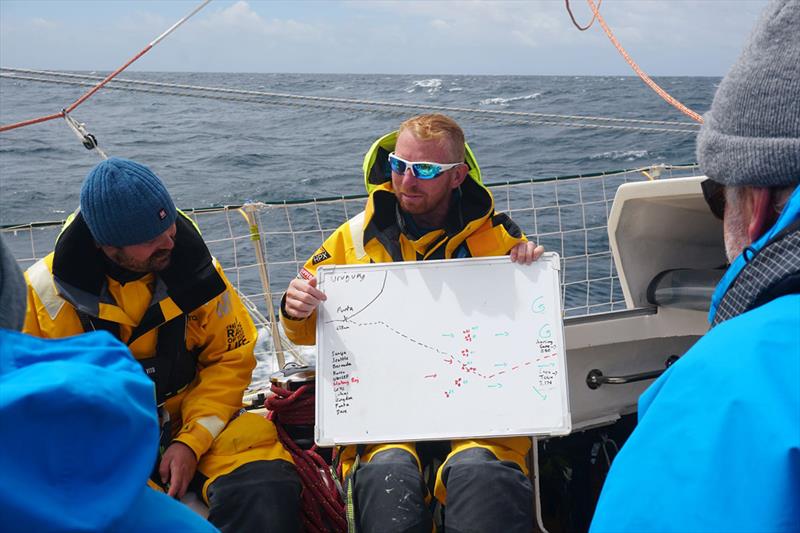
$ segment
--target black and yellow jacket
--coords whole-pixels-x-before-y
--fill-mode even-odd
[[[28,287],[26,317],[23,331],[39,337],[56,338],[79,334],[91,329],[106,329],[126,344],[154,382],[159,403],[164,402],[174,424],[176,440],[189,446],[198,458],[208,450],[214,440],[241,406],[243,392],[250,382],[255,362],[253,351],[257,335],[253,322],[218,263],[210,254],[195,225],[181,213],[176,220],[177,231],[170,267],[156,274],[150,273],[136,279],[121,281],[109,275],[108,260],[97,246],[79,212],[65,227],[58,239],[54,251],[28,269],[25,276]],[[118,398],[98,398],[98,401],[120,401],[124,405],[124,390]]]
[[[374,263],[507,255],[513,246],[526,240],[519,227],[505,214],[495,212],[493,198],[489,190],[482,184],[480,170],[470,149],[466,145],[466,162],[469,167],[469,174],[458,190],[454,191],[449,212],[444,228],[431,231],[415,239],[406,226],[405,217],[401,214],[392,186],[388,155],[394,148],[398,132],[393,132],[376,141],[366,155],[363,166],[365,182],[369,195],[365,210],[341,225],[306,262],[298,276],[308,279],[316,275],[317,268],[325,265]],[[315,344],[316,310],[308,319],[298,320],[290,319],[282,310],[281,317],[287,336],[297,344]]]

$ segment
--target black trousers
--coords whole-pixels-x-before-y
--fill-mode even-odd
[[[293,464],[283,460],[272,460],[247,463],[228,474],[217,478],[208,488],[207,492],[209,503],[209,521],[224,533],[295,533],[301,531],[301,481]]]
[[[534,521],[533,492],[530,481],[515,463],[499,461],[488,449],[471,448],[454,455],[443,467],[442,476],[447,492],[447,505],[443,507],[443,533],[481,533],[497,531],[512,533],[531,533]],[[374,455],[370,462],[361,464],[354,475],[354,491],[359,533],[430,533],[432,529],[432,514],[429,506],[425,504],[426,487],[413,456],[402,449],[390,449]]]

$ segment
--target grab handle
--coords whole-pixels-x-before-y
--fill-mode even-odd
[[[586,381],[588,387],[593,390],[598,388],[604,384],[624,384],[657,378],[680,357],[672,355],[665,360],[665,368],[661,370],[646,371],[641,373],[619,376],[605,376],[600,369],[593,369],[587,374]]]

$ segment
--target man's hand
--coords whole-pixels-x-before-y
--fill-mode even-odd
[[[532,242],[528,241],[526,242],[519,243],[510,250],[510,257],[512,262],[529,265],[540,257],[545,251],[543,246],[538,246]]]
[[[179,499],[183,497],[187,490],[189,483],[194,476],[197,465],[197,460],[195,455],[191,448],[180,442],[174,442],[167,449],[163,455],[159,468],[159,474],[163,484],[169,483],[169,488],[168,495]]]
[[[326,300],[326,295],[316,288],[318,280],[314,277],[308,280],[296,278],[291,281],[286,292],[285,306],[285,310],[288,315],[293,318],[300,319],[306,318],[312,314],[322,301]]]

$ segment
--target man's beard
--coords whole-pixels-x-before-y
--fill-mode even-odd
[[[147,259],[143,261],[135,260],[123,252],[116,250],[110,254],[111,259],[121,267],[134,272],[146,273],[153,272],[158,272],[164,270],[170,266],[172,250],[160,250],[154,253]]]

